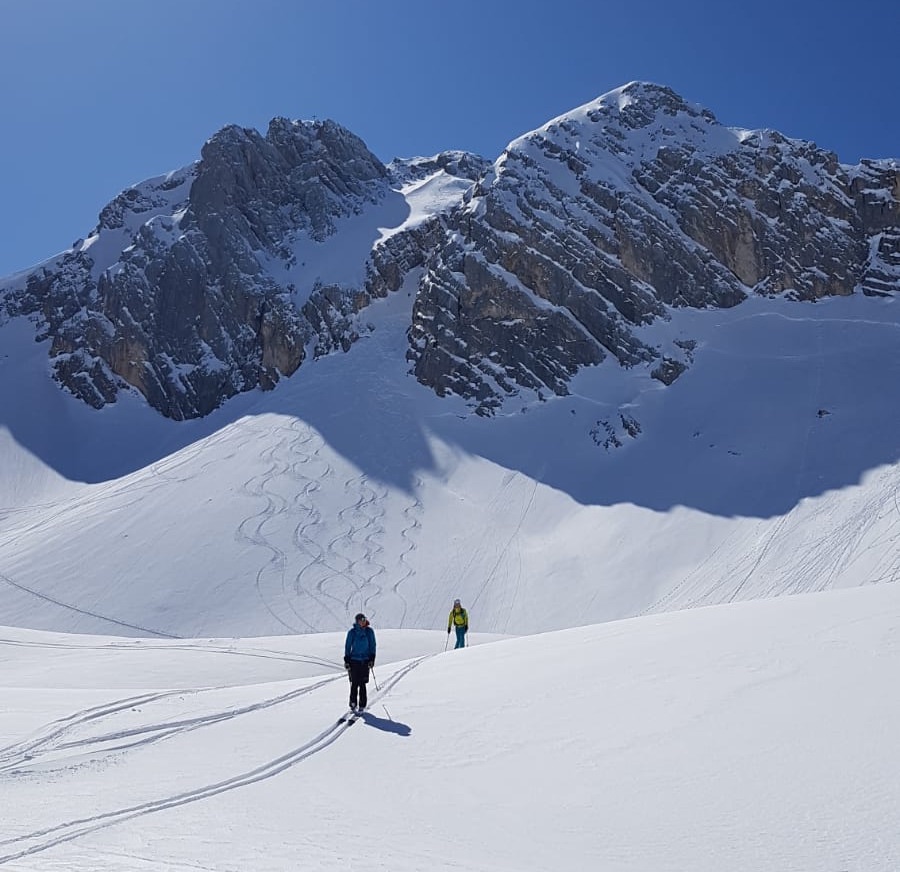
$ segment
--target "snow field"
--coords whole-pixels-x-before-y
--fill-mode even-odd
[[[886,585],[646,617],[508,640],[442,653],[443,633],[385,632],[370,711],[354,725],[338,725],[348,687],[338,667],[313,675],[315,661],[340,653],[341,635],[179,643],[70,637],[12,630],[3,646],[12,682],[0,723],[0,775],[8,801],[0,863],[11,869],[125,870],[202,868],[216,870],[342,869],[355,858],[374,870],[575,870],[590,867],[614,870],[840,870],[888,872],[900,861],[900,836],[892,823],[900,794],[900,768],[892,751],[900,714],[900,702],[888,691],[900,663],[900,587]],[[241,674],[226,686],[209,687],[236,668]],[[121,686],[126,661],[134,688]],[[96,669],[97,686],[89,686],[87,664]],[[306,678],[283,678],[294,667]]]

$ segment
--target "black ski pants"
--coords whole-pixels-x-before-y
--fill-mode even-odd
[[[349,671],[350,685],[350,705],[366,707],[367,703],[367,692],[366,685],[369,679],[369,670],[368,661],[356,660],[351,659]]]

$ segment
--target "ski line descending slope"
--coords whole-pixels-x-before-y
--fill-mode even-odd
[[[405,546],[398,557],[398,564],[403,570],[396,582],[392,585],[391,590],[402,604],[402,609],[397,627],[402,630],[407,617],[409,606],[408,600],[400,591],[400,586],[414,577],[416,572],[410,561],[418,546],[413,534],[421,529],[424,510],[420,497],[416,496],[410,504],[404,507],[402,512],[404,519],[409,523],[400,530],[400,537]],[[422,479],[417,475],[414,482],[415,493],[421,492],[423,486]]]
[[[143,634],[165,638],[177,639],[182,637],[163,631],[134,624],[69,604],[48,595],[39,592],[15,581],[0,572],[0,581],[18,590],[68,611],[95,618],[118,627],[137,631]]]
[[[256,573],[255,584],[259,600],[275,620],[291,632],[301,632],[294,623],[286,619],[288,609],[277,607],[274,603],[285,596],[287,556],[285,552],[277,543],[277,533],[270,535],[266,532],[267,526],[284,521],[289,507],[288,499],[269,486],[278,483],[290,467],[283,458],[288,452],[285,446],[293,447],[293,441],[286,437],[270,442],[260,455],[260,460],[267,465],[263,472],[245,481],[241,487],[241,491],[252,498],[262,498],[265,505],[256,513],[246,518],[239,524],[235,535],[237,539],[265,549],[271,554]],[[294,610],[294,616],[304,625],[306,631],[315,631],[315,626]],[[273,429],[280,437],[290,428],[278,427]],[[310,434],[305,441],[312,439]]]
[[[499,487],[492,492],[481,513],[479,525],[472,530],[468,548],[453,554],[438,581],[421,600],[415,623],[419,626],[432,626],[434,614],[443,616],[448,594],[463,580],[471,579],[476,568],[481,569],[482,579],[477,592],[467,605],[474,606],[485,591],[510,547],[514,542],[533,502],[538,483],[514,471],[508,471],[503,474]],[[523,505],[516,522],[502,545],[497,542],[497,530],[506,530],[510,504]],[[508,609],[494,605],[493,614],[503,616],[496,621],[507,631],[509,620]],[[517,504],[516,499],[517,490],[521,485],[527,494]],[[521,561],[519,557],[512,570],[521,576]],[[513,586],[518,590],[518,576],[513,580]],[[482,619],[487,626],[490,618],[486,615]]]
[[[867,492],[855,491],[843,497],[838,518],[834,503],[809,500],[791,514],[733,530],[712,549],[706,558],[678,583],[640,612],[646,614],[676,609],[712,605],[723,602],[823,591],[832,588],[840,577],[853,576],[859,585],[900,581],[900,479],[895,468],[886,468],[873,476],[873,488]],[[811,537],[804,534],[810,530],[825,529],[830,531],[827,536]],[[723,570],[723,554],[735,554]]]
[[[342,531],[331,538],[325,546],[330,561],[325,565],[343,564],[343,568],[334,569],[317,583],[317,591],[324,594],[328,588],[336,588],[338,593],[329,595],[342,602],[345,613],[352,613],[354,600],[363,609],[371,597],[381,592],[381,586],[374,580],[386,572],[386,568],[375,559],[384,548],[375,541],[375,537],[384,535],[384,529],[380,522],[385,514],[383,503],[387,490],[375,491],[366,475],[358,474],[345,480],[342,493],[351,500],[335,513]],[[374,570],[368,574],[361,568],[373,564]],[[372,590],[366,590],[371,584]]]
[[[291,633],[316,631],[317,627],[308,615],[325,612],[336,626],[342,626],[355,607],[368,609],[371,602],[382,595],[384,588],[377,580],[387,574],[387,567],[378,558],[383,548],[386,488],[374,486],[367,475],[356,474],[344,480],[343,491],[349,499],[330,519],[330,526],[326,526],[313,496],[323,488],[323,483],[334,475],[333,466],[318,455],[325,442],[311,427],[296,419],[269,432],[276,436],[259,456],[266,466],[261,473],[245,481],[240,490],[251,498],[264,500],[261,508],[239,524],[235,537],[269,552],[269,556],[257,571],[255,581],[258,597],[271,616]]]
[[[521,508],[516,514],[516,520],[504,544],[498,548],[495,558],[487,570],[483,583],[472,601],[472,606],[476,605],[487,589],[489,585],[499,587],[503,595],[495,600],[495,609],[499,606],[500,613],[505,615],[503,622],[503,632],[508,633],[512,613],[520,590],[522,573],[522,556],[519,542],[520,534],[526,518],[533,505],[540,481],[539,477],[532,481],[526,481],[525,486],[527,492],[530,484],[530,491],[521,501]],[[504,584],[497,585],[497,575],[502,570]]]
[[[142,816],[206,799],[221,793],[257,783],[275,776],[332,745],[357,721],[338,718],[316,736],[289,752],[251,770],[208,785],[172,796],[140,803],[124,808],[67,821],[22,835],[0,840],[0,850],[7,851],[0,856],[0,866],[38,853],[97,831]],[[397,683],[423,662],[436,655],[430,654],[415,659],[396,669],[372,697],[370,708],[382,700]],[[276,705],[331,684],[339,678],[332,677],[267,702],[264,706],[250,706],[241,714],[259,710],[267,705]],[[222,712],[222,716],[209,720],[201,718],[184,720],[182,729],[176,724],[162,724],[153,726],[156,730],[170,728],[173,735],[183,731],[196,729],[236,715]],[[152,736],[135,743],[133,747],[144,746],[159,739]],[[90,741],[104,742],[108,737],[98,737]],[[78,717],[87,713],[83,712],[72,716],[79,724]],[[0,771],[0,780],[9,776]],[[149,695],[152,699],[161,698],[161,695]]]

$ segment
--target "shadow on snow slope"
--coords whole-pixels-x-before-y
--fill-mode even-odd
[[[404,357],[408,311],[398,310],[347,352],[309,363],[270,393],[251,392],[234,398],[205,419],[176,423],[161,418],[138,397],[128,396],[98,412],[72,399],[47,378],[46,349],[35,342],[28,322],[11,322],[0,333],[7,350],[0,360],[0,453],[21,460],[22,450],[66,479],[85,482],[107,481],[142,468],[217,433],[247,415],[275,413],[296,417],[317,430],[326,443],[372,479],[411,493],[421,472],[435,472],[434,439],[460,453],[481,457],[564,492],[581,504],[608,506],[626,503],[661,511],[684,505],[713,515],[769,517],[784,514],[803,499],[858,483],[866,471],[900,460],[900,414],[894,398],[900,375],[897,315],[893,301],[855,298],[803,304],[753,299],[730,311],[678,311],[662,330],[698,342],[692,367],[667,389],[650,377],[647,369],[623,370],[610,361],[576,375],[570,396],[542,402],[508,399],[505,414],[489,420],[474,416],[458,397],[439,398],[409,375]],[[16,480],[29,474],[5,462],[4,483],[15,491]],[[632,437],[623,428],[623,415],[636,421],[641,430]],[[17,445],[3,447],[3,426]],[[611,432],[622,445],[603,446]]]

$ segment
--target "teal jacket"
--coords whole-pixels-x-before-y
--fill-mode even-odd
[[[376,641],[374,630],[369,626],[364,628],[355,623],[347,633],[345,645],[345,657],[351,660],[364,661],[374,660],[376,655]]]

